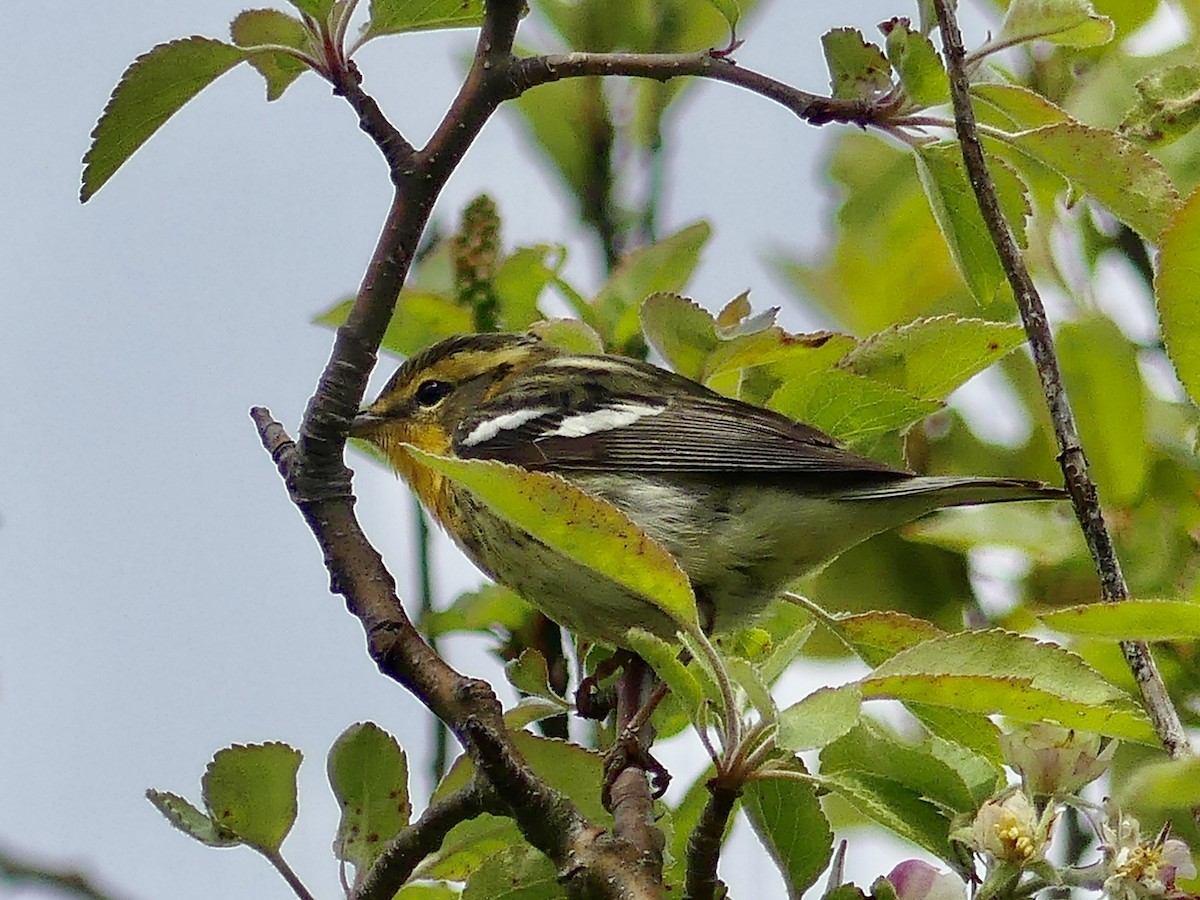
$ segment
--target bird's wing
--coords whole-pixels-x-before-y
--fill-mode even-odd
[[[774,412],[713,393],[689,381],[672,376],[678,390],[665,397],[633,390],[617,394],[606,390],[562,392],[506,391],[499,399],[478,409],[454,434],[454,450],[461,457],[499,460],[531,469],[572,470],[683,471],[702,473],[841,473],[902,478],[913,473],[843,450],[831,436]]]

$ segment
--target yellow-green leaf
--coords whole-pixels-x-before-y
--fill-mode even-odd
[[[779,729],[777,743],[780,748],[793,753],[823,747],[848,733],[859,721],[863,696],[857,683],[835,688],[827,687],[819,689],[781,712],[779,716]]]
[[[360,880],[385,847],[387,842],[409,823],[412,810],[408,792],[408,772],[406,755],[394,737],[373,723],[353,724],[341,734],[330,749],[327,760],[327,773],[333,793],[341,808],[341,817],[334,843],[334,852],[337,859],[351,863],[356,868],[356,882]]]
[[[882,434],[900,430],[938,411],[943,406],[939,401],[923,399],[899,388],[841,369],[830,369],[786,382],[773,394],[767,405],[772,409],[821,429],[848,444],[864,441]]]
[[[1121,690],[1112,685],[1074,654],[1056,645],[999,630],[966,632],[933,639],[893,656],[861,681],[864,697],[898,699],[986,714],[1000,713],[1023,722],[1045,722],[1145,743],[1157,743],[1157,738],[1144,712]]]
[[[1200,805],[1200,758],[1191,757],[1146,765],[1135,771],[1123,784],[1115,785],[1118,801],[1123,808],[1128,807],[1141,812],[1159,812],[1171,810],[1189,810]]]
[[[483,20],[483,0],[371,0],[369,20],[364,26],[364,36],[369,39],[377,36],[415,31],[478,26]]]
[[[1142,144],[1153,147],[1164,146],[1182,137],[1200,123],[1200,65],[1178,65],[1154,72],[1140,79],[1135,85],[1138,97],[1135,105],[1127,114],[1120,127],[1121,132]]]
[[[230,26],[231,37],[235,44],[248,50],[260,45],[277,45],[289,47],[304,53],[311,53],[309,31],[300,20],[273,9],[245,10],[234,18]],[[309,67],[294,55],[275,51],[263,51],[249,53],[248,61],[266,80],[268,102],[278,99],[287,87]]]
[[[1116,32],[1112,19],[1097,14],[1088,0],[1011,0],[995,43],[1007,45],[1033,40],[1044,40],[1065,46],[1078,47],[1092,47],[1108,43]]]
[[[1200,639],[1200,604],[1183,601],[1133,599],[1112,603],[1097,603],[1070,607],[1043,614],[1039,617],[1044,624],[1062,633],[1088,637],[1151,641],[1194,641]]]
[[[1200,402],[1200,293],[1196,290],[1200,280],[1200,189],[1189,197],[1172,219],[1162,235],[1155,284],[1155,295],[1166,349],[1179,379],[1194,402]]]
[[[887,93],[892,87],[891,70],[890,64],[879,47],[865,41],[861,32],[856,29],[846,27],[831,30],[821,37],[822,46],[830,76],[830,86],[834,98],[874,100]]]
[[[464,487],[492,511],[533,536],[554,551],[645,598],[646,607],[599,613],[580,612],[576,598],[564,598],[564,607],[546,611],[556,620],[589,636],[615,640],[656,608],[684,629],[699,629],[695,602],[690,583],[674,558],[613,505],[589,494],[556,474],[530,471],[495,461],[462,460],[430,454],[410,446],[407,451],[422,463]]]
[[[297,812],[297,773],[302,757],[300,752],[282,743],[268,743],[260,745],[234,745],[215,754],[202,779],[203,798],[210,817],[224,831],[232,834],[251,847],[269,853],[277,852],[294,823]]]
[[[951,316],[941,316],[892,327],[867,338],[843,360],[842,365],[855,373],[895,386],[919,397],[939,400],[1024,342],[1024,333],[1020,327],[1012,324]]]

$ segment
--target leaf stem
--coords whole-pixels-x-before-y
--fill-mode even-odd
[[[255,847],[271,864],[284,879],[292,890],[300,900],[315,900],[314,896],[305,886],[294,871],[282,856],[278,850],[270,850],[263,848]]]

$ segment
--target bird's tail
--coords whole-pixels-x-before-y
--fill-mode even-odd
[[[918,476],[911,478],[849,488],[839,493],[839,500],[870,500],[928,497],[937,496],[937,507],[943,507],[1041,499],[1064,499],[1068,494],[1063,490],[1039,481],[1015,479],[963,476]]]

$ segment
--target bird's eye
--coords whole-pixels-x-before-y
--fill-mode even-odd
[[[447,396],[453,390],[454,386],[451,382],[435,380],[426,380],[417,387],[414,396],[417,404],[426,408],[434,406]]]

